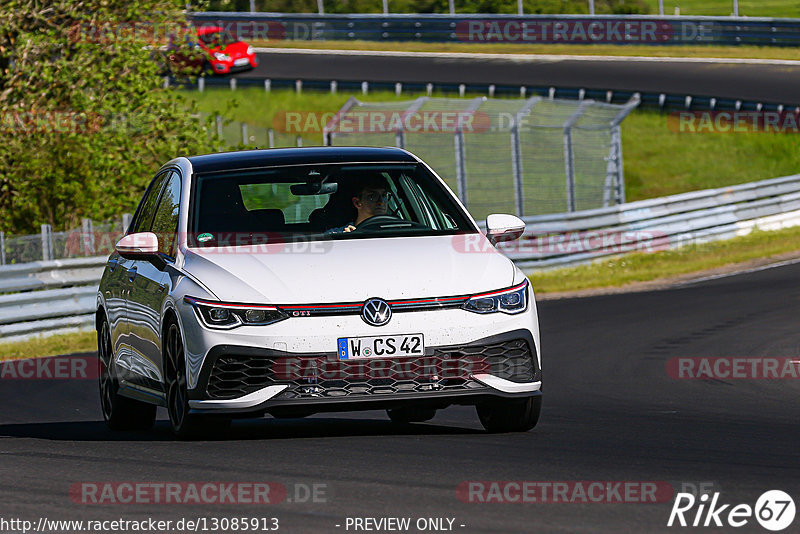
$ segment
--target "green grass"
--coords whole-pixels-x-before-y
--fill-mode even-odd
[[[623,149],[627,197],[629,201],[668,195],[695,190],[719,187],[800,173],[800,136],[788,134],[746,133],[683,133],[671,131],[667,123],[667,116],[652,111],[638,111],[629,116],[622,124]]]
[[[268,42],[255,42],[254,45],[276,48],[334,49],[349,50],[374,50],[420,52],[481,53],[508,54],[539,54],[605,56],[690,57],[737,58],[800,60],[800,48],[786,47],[778,47],[698,45],[656,46],[652,45],[568,44],[465,43],[372,42],[368,41],[270,41]]]
[[[0,342],[0,360],[17,359],[51,356],[65,354],[96,351],[97,347],[96,332],[81,332],[30,339],[26,341],[12,342]]]
[[[644,282],[686,274],[800,250],[800,226],[776,231],[755,231],[748,235],[727,240],[687,246],[672,250],[647,254],[643,253],[630,254],[619,258],[576,267],[539,272],[529,277],[538,293],[562,292],[587,289],[624,286],[636,282]]]
[[[681,133],[672,131],[668,125],[668,116],[654,111],[637,110],[622,122],[622,133],[627,199],[631,201],[702,189],[719,187],[800,173],[800,137],[788,134],[745,133]],[[341,93],[334,95],[323,92],[306,91],[299,95],[292,91],[282,90],[267,93],[262,89],[248,88],[236,90],[207,90],[203,93],[191,92],[189,96],[197,100],[199,109],[210,112],[221,107],[220,103],[230,99],[237,103],[230,113],[230,118],[247,122],[263,129],[258,135],[264,138],[266,129],[273,126],[273,117],[283,111],[309,111],[334,112],[341,108],[350,95]],[[440,134],[431,134],[428,142],[417,151],[451,183],[455,177],[452,163],[436,157],[436,147],[443,142]],[[365,96],[355,95],[359,99],[373,101],[405,101],[415,96],[406,94],[400,98],[389,92],[375,92]],[[321,133],[304,134],[304,144],[322,144]],[[278,137],[281,146],[294,145],[294,135]],[[241,138],[236,126],[227,130],[233,143]],[[474,153],[468,157],[492,158],[491,150],[485,154]],[[494,140],[499,134],[485,134],[488,141]],[[258,141],[259,146],[265,146],[264,141]]]
[[[739,15],[753,17],[781,17],[800,18],[800,3],[795,0],[739,0]],[[673,15],[676,7],[680,7],[680,15],[703,15],[726,16],[733,14],[733,0],[664,0],[664,9],[666,15]],[[645,0],[653,14],[658,14],[659,8],[659,0]]]

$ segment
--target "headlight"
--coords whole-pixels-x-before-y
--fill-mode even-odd
[[[215,58],[220,61],[228,61],[230,60],[230,56],[226,54],[219,52],[215,52],[214,55]]]
[[[192,305],[205,326],[218,329],[229,329],[244,325],[255,326],[269,325],[287,318],[286,314],[274,306],[261,305],[237,304],[204,300],[186,296],[183,301]]]
[[[248,46],[247,51],[247,55],[253,55],[254,51],[253,47],[252,46]]]
[[[508,289],[501,290],[475,295],[469,298],[463,306],[465,310],[477,313],[491,313],[500,312],[508,314],[515,314],[523,312],[527,309],[527,296],[528,282],[526,281],[518,285]]]

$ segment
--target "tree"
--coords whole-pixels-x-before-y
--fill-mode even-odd
[[[81,218],[106,219],[134,209],[146,186],[159,166],[175,156],[214,151],[217,141],[208,125],[193,117],[193,103],[186,101],[175,89],[163,87],[163,63],[157,60],[170,35],[184,43],[185,17],[178,0],[49,0],[5,0],[0,7],[0,229],[16,233],[37,232],[41,223],[50,223],[56,231],[77,226]]]

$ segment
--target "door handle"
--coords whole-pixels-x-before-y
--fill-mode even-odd
[[[137,272],[137,267],[134,266],[134,267],[127,269],[129,281],[133,282],[136,276]]]

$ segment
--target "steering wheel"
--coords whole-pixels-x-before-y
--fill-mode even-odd
[[[410,221],[389,215],[376,215],[366,219],[359,224],[354,231],[372,231],[397,228],[423,228],[426,226],[412,221]]]

